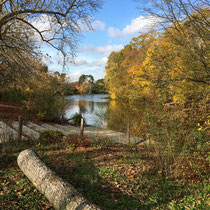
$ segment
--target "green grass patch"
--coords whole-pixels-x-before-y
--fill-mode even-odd
[[[4,170],[0,170],[0,206],[4,207],[4,209],[53,209],[52,207],[43,195],[38,192],[38,191],[33,185],[24,175],[17,166],[14,165],[14,167],[5,169]]]

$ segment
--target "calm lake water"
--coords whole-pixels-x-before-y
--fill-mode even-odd
[[[69,119],[76,113],[82,113],[83,117],[85,118],[86,124],[93,126],[100,127],[122,132],[127,133],[129,129],[130,134],[139,136],[144,138],[148,133],[154,136],[158,136],[162,139],[167,139],[173,135],[179,137],[180,129],[186,127],[185,121],[188,120],[187,116],[178,114],[182,111],[182,107],[175,112],[174,108],[167,109],[160,104],[152,102],[141,101],[131,104],[122,101],[108,100],[108,94],[93,94],[91,95],[75,95],[67,97],[69,103],[66,109],[65,116]],[[180,128],[178,133],[177,128]]]
[[[109,103],[108,94],[93,94],[89,95],[77,95],[69,96],[65,99],[68,99],[69,103],[66,112],[65,117],[70,118],[76,113],[82,113],[83,117],[84,117],[87,124],[92,126],[101,127],[106,127],[105,116],[104,118],[106,111],[107,113],[107,108]]]

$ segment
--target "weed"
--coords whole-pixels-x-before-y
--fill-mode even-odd
[[[39,136],[40,143],[46,144],[55,143],[62,142],[63,138],[63,136],[64,136],[62,132],[58,131],[50,130],[46,130],[48,131],[44,131],[40,133],[40,138]]]
[[[76,162],[79,162],[81,159],[81,155],[82,154],[78,153],[74,152],[76,153],[71,153],[65,156],[66,159],[68,160],[72,160]]]
[[[110,178],[111,177],[112,179],[115,175],[116,176],[117,171],[113,168],[111,168],[106,166],[104,167],[100,167],[99,170],[98,174],[103,177]]]
[[[102,139],[95,139],[93,143],[93,146],[103,148],[107,148],[111,143],[110,139],[106,138]]]
[[[69,145],[68,145],[67,149],[71,151],[74,151],[75,149],[75,144],[71,144]]]
[[[199,209],[204,210],[209,209],[209,203],[208,205],[209,199],[210,183],[209,185],[208,181],[204,181],[203,183],[195,185],[192,185],[188,187],[188,190],[182,198],[177,201],[178,200],[173,200],[169,203],[168,207],[171,207],[169,208],[175,210],[178,209]],[[194,193],[191,193],[192,192]]]
[[[63,143],[65,148],[73,147],[74,145],[74,148],[79,147],[87,147],[91,145],[92,143],[91,141],[84,138],[81,138],[77,135],[70,135],[68,136],[66,137],[68,138],[64,138]]]

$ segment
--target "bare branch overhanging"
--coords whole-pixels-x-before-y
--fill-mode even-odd
[[[37,47],[40,43],[40,41],[48,44],[63,54],[64,58],[64,63],[68,60],[73,58],[75,54],[76,43],[84,25],[91,29],[91,19],[92,15],[102,4],[102,0],[25,0],[0,0],[0,65],[5,64],[10,65],[10,69],[20,66],[22,69],[23,65],[21,58],[16,60],[14,65],[14,59],[8,59],[12,52],[14,56],[16,55],[23,55],[30,52],[30,57],[34,58],[37,57],[40,52]],[[25,62],[24,69],[27,69],[29,65]],[[34,36],[39,37],[39,40],[35,39]],[[44,29],[39,25],[44,25]],[[14,50],[19,53],[13,53]],[[50,37],[46,36],[50,34]]]

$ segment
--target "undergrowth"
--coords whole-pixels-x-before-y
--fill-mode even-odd
[[[49,209],[53,207],[46,200],[33,186],[20,170],[17,165],[16,158],[20,151],[29,148],[34,149],[48,166],[57,172],[59,176],[71,183],[74,187],[89,199],[103,209],[204,209],[208,209],[209,205],[209,194],[208,171],[207,162],[193,159],[197,154],[179,156],[176,162],[171,162],[167,155],[167,150],[160,146],[142,146],[138,147],[130,145],[113,144],[107,139],[95,139],[80,138],[75,135],[64,138],[62,133],[55,131],[45,131],[40,135],[40,139],[36,141],[32,141],[10,142],[1,144],[0,162],[0,204],[6,209],[25,209],[29,208],[40,209]]]

